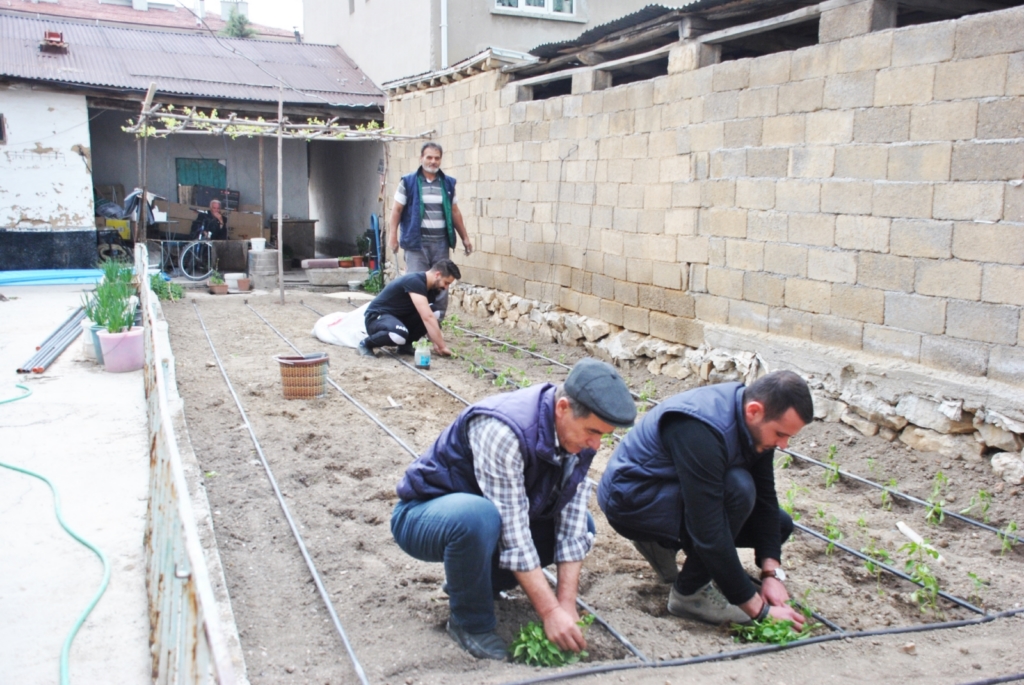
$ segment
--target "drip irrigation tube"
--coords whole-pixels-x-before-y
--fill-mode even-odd
[[[482,338],[523,352],[554,365],[559,366],[567,370],[571,370],[572,366],[549,358],[541,354],[511,343],[497,339],[457,325],[452,324],[453,328],[480,338]]]
[[[915,580],[910,576],[886,564],[863,553],[857,551],[837,541],[830,540],[827,536],[804,525],[794,521],[795,528],[831,544],[852,555],[876,565],[889,573],[902,579],[923,587],[923,584]],[[940,590],[937,594],[947,600],[973,612],[985,615],[987,612],[960,598]]]
[[[347,637],[315,565],[305,545],[302,537],[292,517],[254,430],[226,372],[208,330],[196,304],[193,299],[193,307],[201,326],[210,346],[216,363],[248,431],[272,488],[307,566],[336,630],[338,633],[349,656],[356,674],[363,685],[370,685],[367,677]]]
[[[76,620],[66,638],[61,651],[59,669],[61,685],[70,685],[69,660],[71,645],[79,630],[106,590],[110,580],[110,566],[105,554],[97,547],[71,529],[64,519],[62,513],[59,493],[54,483],[44,476],[31,470],[6,463],[0,461],[0,467],[6,468],[40,480],[48,486],[52,493],[56,518],[61,526],[71,537],[94,553],[100,560],[103,570],[102,578],[99,587],[90,602]],[[23,399],[28,394],[13,399]]]
[[[1000,683],[1019,681],[1024,680],[1024,672],[1014,674],[994,677],[962,684],[963,685],[996,685]]]
[[[921,499],[840,469],[835,469],[840,476],[887,492],[891,495],[925,507],[932,507],[933,504]],[[997,528],[963,515],[957,512],[950,511],[940,507],[944,515],[966,523],[1015,540],[1019,542],[1024,542],[1024,538],[1002,531]],[[831,469],[834,467],[789,449],[779,449],[784,453],[826,469]]]

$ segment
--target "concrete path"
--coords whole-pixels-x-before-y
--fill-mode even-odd
[[[83,356],[81,335],[42,375],[19,376],[14,370],[33,355],[36,347],[79,305],[82,286],[6,286],[0,292],[11,300],[0,302],[0,400],[20,394],[14,383],[23,382],[33,391],[28,399],[0,405],[0,461],[31,469],[51,479],[59,490],[65,521],[75,531],[105,552],[111,564],[111,585],[78,634],[71,651],[70,672],[72,685],[150,682],[149,627],[146,598],[143,539],[148,489],[148,456],[142,371],[120,374],[107,373]],[[96,591],[101,579],[101,564],[94,554],[67,535],[56,520],[49,488],[38,480],[0,467],[0,683],[27,685],[59,683],[59,657],[67,634]]]

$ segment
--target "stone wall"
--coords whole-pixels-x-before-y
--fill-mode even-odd
[[[632,331],[697,348],[711,334],[778,346],[807,342],[843,355],[851,352],[1019,386],[1024,384],[1024,87],[1024,7],[947,21],[846,37],[825,34],[840,23],[822,21],[822,43],[808,48],[697,68],[692,45],[683,44],[671,56],[668,76],[538,101],[522,101],[523,91],[494,70],[438,88],[392,97],[387,122],[404,133],[432,129],[445,150],[444,169],[459,179],[459,202],[478,252],[459,261],[466,281],[558,306]],[[391,144],[389,197],[399,176],[416,167],[419,142]]]

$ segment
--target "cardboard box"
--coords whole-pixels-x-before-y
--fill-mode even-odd
[[[260,205],[246,204],[240,204],[239,211],[250,213],[255,213],[259,214],[262,210]]]
[[[263,229],[263,217],[259,214],[255,214],[237,211],[231,213],[227,219],[229,239],[247,240],[253,237],[260,237]]]

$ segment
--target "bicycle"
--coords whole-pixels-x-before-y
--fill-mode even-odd
[[[189,243],[180,253],[180,267],[183,274],[190,280],[201,280],[206,278],[215,270],[216,262],[216,254],[214,246],[210,240],[210,231],[199,231],[196,238]]]

